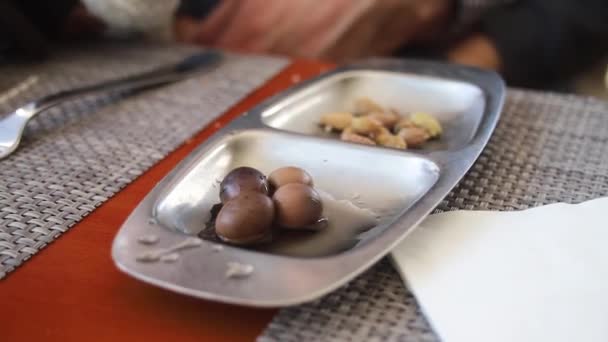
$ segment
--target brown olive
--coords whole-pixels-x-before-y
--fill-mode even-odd
[[[322,214],[323,208],[320,196],[313,188],[307,185],[298,183],[290,183],[278,188],[274,194],[273,199],[275,206],[277,218],[277,222],[281,227],[294,229],[305,228],[318,222]]]
[[[220,185],[220,198],[223,204],[234,198],[244,191],[256,191],[262,193],[260,194],[268,195],[269,191],[268,182],[266,176],[256,169],[249,167],[239,167],[227,174]]]
[[[313,186],[313,180],[310,174],[309,174],[304,170],[300,168],[291,166],[277,169],[269,175],[268,180],[271,186],[275,189],[277,189],[282,186],[291,183],[299,183],[311,186]]]
[[[270,235],[275,212],[273,201],[267,196],[259,192],[253,191],[244,191],[234,198],[224,204],[217,217],[215,223],[216,234],[224,241],[236,244],[250,244],[262,241]]]

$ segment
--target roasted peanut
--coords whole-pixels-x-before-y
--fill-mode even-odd
[[[346,112],[334,112],[332,113],[327,113],[321,117],[320,124],[326,128],[326,130],[332,130],[341,131],[350,126],[352,121],[353,117],[352,113]]]
[[[422,128],[418,127],[406,127],[399,130],[398,135],[404,139],[408,147],[418,147],[430,139],[430,136],[426,130]]]
[[[351,126],[352,130],[354,133],[363,135],[372,138],[384,133],[388,133],[387,129],[382,123],[377,120],[373,118],[368,116],[362,117],[356,117],[352,119]]]
[[[388,131],[387,133],[381,134],[376,137],[376,143],[377,143],[382,146],[395,148],[402,149],[406,149],[407,145],[404,139],[400,136],[391,134]]]
[[[415,126],[425,129],[429,134],[431,138],[437,137],[442,134],[442,129],[441,125],[438,120],[429,114],[421,112],[416,112],[418,113],[414,113],[409,117]]]
[[[398,122],[400,118],[398,114],[392,111],[387,111],[385,112],[373,112],[368,115],[368,117],[372,118],[378,121],[386,127],[390,129],[391,128]]]
[[[379,112],[381,113],[385,111],[384,108],[369,98],[365,97],[356,100],[355,105],[355,112],[360,115],[367,114],[374,112]]]
[[[344,141],[361,144],[372,145],[376,145],[376,143],[371,139],[362,135],[357,134],[353,132],[351,128],[346,128],[341,134],[340,139]]]
[[[394,130],[396,134],[398,132],[402,129],[405,128],[415,127],[414,123],[407,117],[401,117],[394,126]]]

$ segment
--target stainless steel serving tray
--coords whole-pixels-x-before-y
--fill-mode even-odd
[[[488,141],[498,121],[505,92],[504,82],[494,73],[459,66],[408,60],[374,59],[340,68],[298,85],[262,103],[221,130],[194,151],[154,188],[131,214],[114,240],[112,257],[119,268],[134,277],[154,285],[191,296],[250,306],[286,306],[312,300],[344,284],[384,256],[439,204],[473,164]],[[160,237],[160,246],[169,246],[185,239],[185,232],[198,230],[209,217],[209,209],[218,199],[218,181],[233,168],[245,165],[268,172],[279,166],[294,165],[302,167],[313,175],[315,186],[339,199],[348,199],[355,195],[380,215],[379,225],[362,235],[357,243],[340,252],[313,257],[297,257],[227,246],[218,252],[214,242],[204,240],[200,247],[183,252],[181,258],[173,263],[144,263],[136,261],[136,256],[151,248],[136,242],[141,235],[154,234]],[[434,113],[445,127],[442,139],[419,150],[405,151],[346,143],[324,134],[315,124],[322,113],[349,108],[359,96],[367,96],[386,106],[397,108],[402,112],[423,111]],[[234,279],[224,276],[229,261],[252,265],[255,271],[248,277]]]

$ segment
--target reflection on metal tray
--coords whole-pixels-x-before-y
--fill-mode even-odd
[[[489,139],[497,123],[504,98],[504,82],[494,73],[457,66],[418,61],[375,59],[340,68],[298,85],[264,102],[217,133],[208,141],[200,146],[148,194],[124,224],[114,241],[112,256],[121,270],[143,281],[184,294],[236,304],[256,306],[286,306],[314,299],[346,283],[386,254],[418,224],[449,192],[472,165]],[[356,236],[355,241],[345,241],[341,248],[310,255],[300,253],[286,244],[280,248],[248,249],[232,246],[217,247],[214,242],[203,240],[201,246],[183,252],[182,257],[169,263],[140,263],[135,258],[150,249],[137,241],[140,236],[153,234],[160,238],[160,246],[172,245],[201,230],[210,215],[209,210],[218,200],[218,181],[233,168],[244,165],[255,167],[266,173],[278,167],[290,165],[302,167],[313,175],[315,186],[336,199],[357,199],[378,215],[377,226]],[[385,106],[397,108],[401,111],[425,111],[435,114],[444,127],[445,133],[440,141],[415,151],[349,144],[327,136],[316,126],[321,114],[338,109],[349,109],[354,99],[362,96],[370,97]],[[236,264],[249,266],[247,277],[235,279],[225,277],[227,268]]]

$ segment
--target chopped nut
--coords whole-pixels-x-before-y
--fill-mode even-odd
[[[374,112],[369,114],[368,117],[375,119],[378,121],[386,127],[390,129],[391,128],[399,121],[400,117],[395,112],[391,111],[386,111],[388,112]]]
[[[353,132],[359,134],[372,138],[384,133],[388,133],[387,129],[382,123],[377,120],[373,118],[368,116],[358,117],[352,119],[351,126]]]
[[[404,139],[400,136],[391,134],[387,132],[378,136],[377,135],[376,141],[378,144],[382,146],[395,148],[402,149],[406,149],[407,145]]]
[[[325,114],[321,117],[320,124],[327,132],[342,132],[340,138],[345,141],[371,145],[380,145],[393,148],[404,149],[408,147],[419,147],[429,140],[440,136],[443,130],[440,122],[430,114],[422,112],[415,112],[406,117],[401,116],[398,111],[390,107],[384,108],[374,101],[367,97],[361,97],[355,101],[354,112],[334,112]]]
[[[431,138],[427,131],[422,128],[418,127],[406,127],[399,130],[398,135],[404,139],[408,147],[418,147]]]
[[[370,145],[376,145],[376,143],[371,139],[362,135],[357,134],[353,132],[351,128],[346,128],[341,134],[340,138],[341,140],[350,142],[354,143]]]
[[[398,132],[403,128],[415,127],[414,123],[412,122],[410,118],[406,117],[403,117],[395,124],[394,129],[395,132]]]
[[[353,117],[352,113],[346,112],[334,112],[332,113],[327,113],[321,117],[320,124],[325,127],[326,130],[334,130],[341,131],[350,126],[352,121]]]
[[[355,105],[355,112],[360,115],[363,114],[368,114],[374,112],[384,112],[384,108],[369,98],[365,97],[356,100]]]
[[[429,134],[431,138],[437,137],[442,134],[442,129],[441,125],[438,120],[429,114],[421,112],[416,112],[418,113],[413,113],[410,117],[411,121],[417,126],[426,130]]]
[[[402,117],[402,116],[398,110],[394,108],[389,108],[388,111],[389,112],[399,117],[399,118]]]

